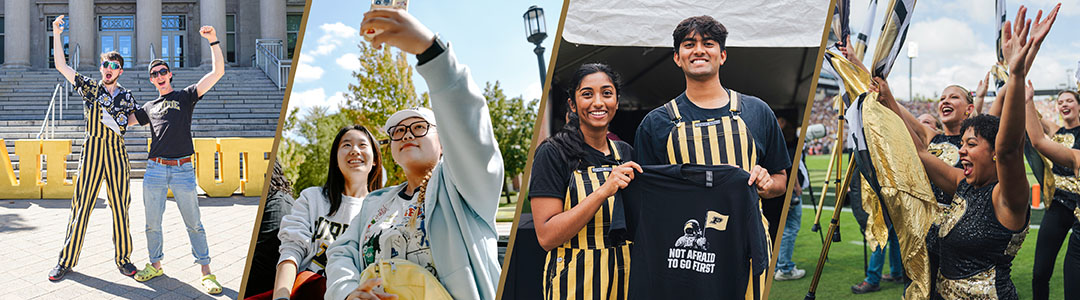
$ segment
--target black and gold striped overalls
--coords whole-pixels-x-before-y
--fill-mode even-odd
[[[678,109],[678,105],[674,99],[664,105],[674,126],[669,133],[666,144],[668,164],[732,165],[740,168],[748,172],[757,164],[758,156],[755,140],[741,117],[738,94],[733,90],[729,90],[729,116],[723,116],[718,119],[714,118],[703,120],[683,120]],[[756,299],[751,291],[757,291],[760,296],[767,272],[763,272],[757,279],[750,273],[751,279],[747,291],[747,299]],[[771,240],[768,234],[768,223],[763,214],[761,220],[766,233],[765,238],[769,247],[768,252],[771,259]],[[759,285],[755,289],[755,282]]]
[[[133,247],[129,227],[128,209],[130,201],[129,182],[130,165],[122,135],[107,127],[102,121],[103,111],[111,107],[113,100],[101,82],[94,83],[85,81],[85,77],[78,76],[76,87],[84,96],[84,115],[86,119],[86,133],[81,154],[78,175],[75,180],[75,192],[71,204],[72,208],[64,244],[59,256],[59,266],[72,267],[77,264],[89,219],[103,180],[108,190],[108,205],[112,212],[113,229],[112,233],[115,252],[115,261],[118,267],[130,262],[129,257]],[[105,104],[99,97],[110,97]],[[124,131],[125,123],[119,127]]]
[[[559,299],[626,299],[627,295],[630,266],[630,255],[629,244],[625,241],[613,239],[608,234],[612,220],[615,199],[613,195],[603,203],[594,216],[575,236],[560,246],[548,252],[546,259],[544,285],[544,298],[548,300]],[[576,170],[572,175],[564,202],[564,211],[569,210],[604,183],[613,166],[588,166],[583,170]],[[609,147],[616,161],[621,162],[621,158],[615,143],[609,140]]]

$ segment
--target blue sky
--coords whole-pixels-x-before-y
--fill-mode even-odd
[[[530,1],[483,1],[481,5],[472,0],[466,4],[461,1],[432,1],[414,0],[409,3],[409,12],[452,45],[460,62],[469,66],[474,79],[481,88],[485,82],[499,82],[508,96],[523,96],[528,99],[537,99],[542,95],[536,56],[532,51],[535,46],[526,41],[523,14],[532,4],[544,8],[547,24],[548,38],[543,41],[545,65],[549,59],[562,7],[562,1],[554,0]],[[362,13],[370,9],[370,1],[313,1],[309,15],[299,60],[293,62],[297,73],[293,83],[289,107],[336,106],[344,102],[341,94],[347,90],[347,84],[356,82],[350,72],[359,68],[356,45],[363,39],[357,34],[362,18]],[[426,85],[420,75],[414,75],[414,81],[418,93],[427,91]],[[409,55],[410,64],[415,64],[415,56]]]
[[[951,1],[918,1],[915,7],[911,28],[908,34],[908,41],[918,43],[918,57],[914,59],[912,75],[912,89],[916,95],[937,97],[948,84],[959,84],[973,91],[996,60],[995,43],[997,34],[996,30],[994,0],[955,0]],[[1028,77],[1036,89],[1060,89],[1068,85],[1075,89],[1075,74],[1080,56],[1080,39],[1076,38],[1075,29],[1080,27],[1080,0],[1065,0],[1054,25],[1042,46]],[[905,46],[895,64],[889,78],[891,89],[900,98],[908,98],[909,61],[907,57],[908,50]],[[1044,9],[1044,16],[1058,1],[1007,1],[1007,20],[1014,20],[1020,4],[1028,7],[1028,17],[1034,19],[1038,9]],[[862,29],[869,0],[852,0],[851,25],[856,32]],[[880,31],[887,1],[880,0],[874,26],[876,31]],[[877,37],[872,35],[870,48],[865,60],[869,61]]]

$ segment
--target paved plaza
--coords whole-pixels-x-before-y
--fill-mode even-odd
[[[70,200],[0,200],[0,299],[234,299],[238,297],[255,218],[258,210],[259,197],[199,198],[202,220],[207,236],[211,258],[211,269],[223,286],[223,292],[217,296],[206,295],[198,280],[201,276],[200,267],[194,263],[186,230],[174,201],[169,198],[163,219],[164,253],[163,268],[165,275],[146,282],[138,282],[119,273],[114,262],[111,213],[106,200],[106,190],[103,186],[91,216],[79,262],[61,282],[50,282],[47,277],[50,270],[55,266],[62,246],[70,211]],[[132,179],[131,184],[131,201],[129,215],[134,249],[130,259],[141,270],[148,261],[141,179]]]

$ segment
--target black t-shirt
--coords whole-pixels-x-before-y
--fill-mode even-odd
[[[617,162],[613,155],[605,155],[601,152],[586,145],[585,154],[580,163],[564,160],[555,146],[547,142],[540,144],[535,151],[529,188],[529,198],[542,197],[565,198],[572,174],[575,170],[584,168],[589,166],[614,165],[633,160],[633,150],[629,144],[621,141],[614,141],[621,159]]]
[[[787,155],[783,134],[776,119],[775,115],[766,103],[757,97],[739,93],[738,99],[741,112],[740,116],[753,136],[758,154],[758,160],[757,164],[774,174],[791,167],[791,160]],[[666,147],[669,133],[674,126],[665,106],[660,106],[648,113],[639,126],[636,133],[634,148],[637,154],[638,163],[645,165],[667,164],[667,152]],[[683,121],[715,119],[731,115],[730,108],[730,103],[720,108],[712,109],[701,108],[691,102],[684,92],[675,99]]]
[[[659,166],[643,166],[644,172],[637,175],[630,185],[619,193],[624,204],[629,229],[632,234],[630,289],[628,293],[630,299],[741,299],[745,297],[751,273],[757,278],[769,265],[769,257],[756,190],[747,184],[750,175],[743,170],[729,165],[712,166],[694,165],[663,165]],[[753,295],[758,295],[762,282],[755,282]]]
[[[202,98],[198,95],[196,83],[181,90],[176,90],[146,103],[140,110],[136,111],[136,116],[141,124],[150,123],[152,138],[148,158],[167,158],[174,159],[194,154],[191,129],[193,109],[195,104]]]

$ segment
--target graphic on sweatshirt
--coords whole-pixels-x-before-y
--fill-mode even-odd
[[[326,251],[329,245],[334,242],[339,235],[345,232],[349,225],[328,220],[325,216],[320,216],[315,224],[315,229],[312,236],[312,243],[318,243],[317,251],[311,262],[313,265],[318,266],[318,270],[314,271],[320,271],[325,268],[327,261]]]

